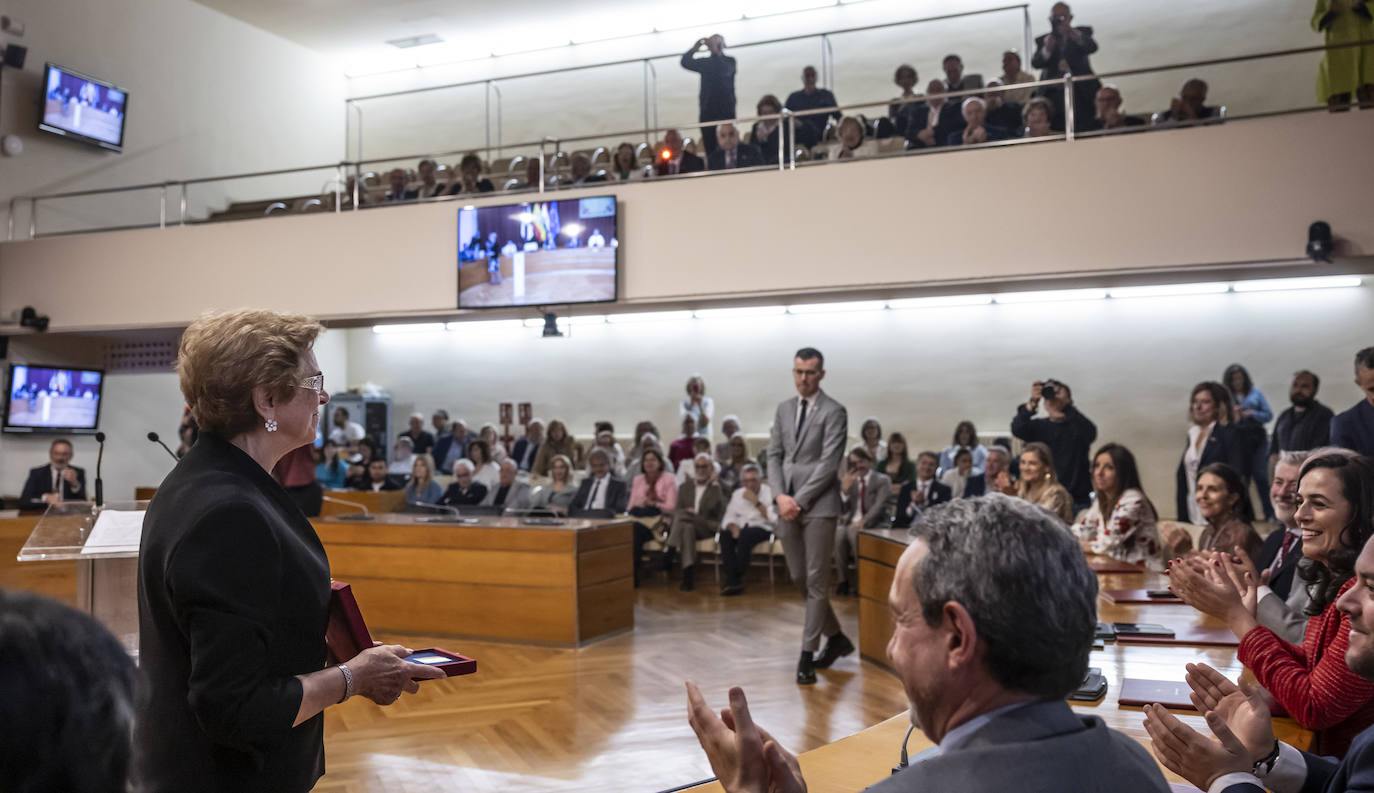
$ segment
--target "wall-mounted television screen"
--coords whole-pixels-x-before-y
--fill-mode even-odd
[[[48,62],[45,66],[43,97],[39,129],[116,152],[122,151],[128,99],[127,92],[108,83]]]
[[[458,220],[458,307],[463,309],[607,302],[617,300],[619,241],[617,231],[617,207],[615,195],[460,209]]]
[[[11,363],[9,369],[7,400],[3,431],[18,433],[94,433],[98,427],[104,373],[100,370],[66,368],[18,363]]]

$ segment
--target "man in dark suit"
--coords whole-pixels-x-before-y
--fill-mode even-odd
[[[411,439],[414,454],[423,454],[428,453],[433,449],[435,441],[434,436],[424,430],[424,413],[415,412],[408,419],[408,430],[400,435]]]
[[[1298,487],[1301,467],[1307,456],[1305,451],[1288,451],[1280,454],[1274,468],[1269,494],[1276,516],[1283,526],[1267,536],[1254,562],[1261,577],[1256,614],[1257,621],[1294,645],[1302,644],[1308,617],[1304,611],[1309,599],[1304,582],[1294,580],[1298,563],[1302,556],[1302,538],[1296,519]]]
[[[912,757],[907,767],[867,788],[872,793],[927,791],[1058,793],[1166,793],[1170,788],[1146,750],[1125,734],[1109,729],[1099,717],[1075,714],[1063,699],[1080,684],[1087,670],[1097,612],[1097,583],[1074,536],[1050,513],[1019,499],[995,493],[982,499],[956,501],[925,517],[898,562],[888,596],[894,627],[887,654],[908,695],[911,722],[938,746]],[[752,720],[743,690],[730,690],[731,726],[727,726],[692,683],[688,683],[689,721],[727,793],[758,789],[794,793],[807,788],[798,761]]]
[[[977,89],[983,87],[983,77],[979,74],[964,74],[964,67],[961,57],[956,54],[949,54],[942,60],[942,68],[946,76],[942,83],[945,91],[951,92]],[[962,102],[963,97],[958,97],[956,103]]]
[[[20,508],[26,510],[42,510],[60,501],[86,501],[85,470],[69,465],[73,455],[73,447],[70,441],[58,438],[51,443],[49,452],[50,464],[31,469],[20,496]]]
[[[817,87],[817,71],[813,66],[807,65],[802,72],[803,88],[790,94],[785,103],[786,108],[795,112],[837,107],[838,103],[831,90]],[[815,138],[819,140],[823,135],[828,118],[840,119],[842,114],[836,110],[830,113],[818,113],[800,116],[796,120],[798,127],[804,126],[810,129]]]
[[[797,351],[792,365],[796,395],[782,402],[776,410],[767,453],[767,477],[778,508],[779,521],[777,531],[792,580],[806,599],[806,613],[796,680],[802,686],[816,683],[815,668],[826,668],[856,648],[844,634],[829,601],[834,539],[841,503],[838,472],[844,455],[847,436],[847,409],[819,389],[825,374],[823,353],[808,346]],[[823,636],[827,638],[824,650],[816,657]]]
[[[1330,439],[1332,445],[1346,448],[1367,456],[1374,456],[1374,347],[1367,347],[1357,352],[1355,362],[1356,383],[1365,395],[1365,399],[1346,411],[1334,417],[1331,422]]]
[[[964,121],[958,103],[947,101],[944,96],[944,82],[937,79],[928,84],[926,101],[908,104],[910,116],[907,125],[906,140],[908,149],[937,147],[945,145],[952,132],[963,130]]]
[[[515,460],[521,471],[530,471],[543,439],[544,425],[542,419],[534,418],[526,426],[524,436],[516,441],[512,450],[511,459]]]
[[[1017,413],[1011,423],[1011,431],[1014,436],[1026,442],[1040,441],[1047,444],[1051,450],[1058,479],[1073,497],[1075,513],[1087,507],[1092,490],[1088,456],[1091,444],[1097,437],[1096,425],[1079,411],[1073,401],[1072,392],[1067,384],[1052,379],[1033,383],[1029,400],[1018,406]],[[1047,414],[1046,418],[1033,418],[1042,400],[1042,394]]]
[[[624,514],[628,501],[628,487],[624,481],[610,474],[612,462],[608,453],[601,447],[593,447],[587,454],[590,475],[581,484],[571,503],[570,514],[575,516],[582,513],[601,514]]]
[[[449,423],[450,432],[441,436],[436,440],[433,452],[435,463],[440,472],[446,474],[453,474],[453,466],[457,460],[466,457],[468,449],[473,439],[468,433],[468,429],[465,420],[457,419]]]
[[[457,461],[453,466],[454,481],[440,498],[438,504],[456,507],[481,505],[487,494],[487,488],[483,483],[474,481],[474,467],[471,461],[465,458]]]
[[[719,33],[697,41],[682,57],[680,63],[683,68],[700,74],[699,111],[699,121],[705,122],[736,118],[735,82],[736,68],[736,59],[723,55],[724,39]],[[706,125],[701,128],[705,150],[708,155],[716,148],[715,130],[713,125]],[[709,53],[707,57],[701,58],[694,57],[704,49]]]
[[[1241,689],[1206,664],[1189,665],[1186,679],[1211,731],[1221,740],[1214,740],[1185,725],[1160,705],[1146,706],[1144,723],[1159,762],[1201,789],[1219,793],[1260,793],[1267,788],[1278,793],[1342,793],[1374,790],[1374,726],[1357,734],[1343,759],[1316,756],[1275,740],[1272,730],[1272,719],[1266,693],[1257,686]],[[1374,681],[1374,592],[1361,582],[1336,601],[1336,608],[1350,617],[1350,643],[1344,657],[1345,664],[1359,676]],[[1366,543],[1354,565],[1355,578],[1362,582],[1374,581],[1374,543]]]
[[[911,526],[925,510],[949,501],[953,498],[952,489],[935,479],[939,458],[938,454],[931,451],[923,451],[918,455],[915,466],[917,473],[915,479],[906,483],[899,491],[893,525],[896,528],[906,528]]]
[[[764,164],[761,151],[753,144],[741,143],[737,129],[730,123],[724,123],[717,126],[716,131],[718,147],[708,154],[707,162],[709,170],[718,170],[753,167]]]
[[[1270,450],[1270,455],[1277,455],[1284,451],[1296,450],[1307,451],[1330,445],[1330,430],[1333,411],[1315,399],[1320,384],[1318,376],[1307,370],[1301,370],[1294,375],[1290,388],[1290,407],[1279,414],[1276,420]]]
[[[680,587],[681,591],[692,591],[694,587],[694,567],[696,559],[696,545],[699,540],[710,538],[718,532],[726,509],[727,499],[716,478],[715,466],[708,451],[695,455],[692,464],[693,476],[689,476],[679,487],[676,504],[668,537],[663,562],[664,570],[670,570],[675,556],[680,556],[682,563],[682,581]]]
[[[985,100],[978,97],[968,97],[962,102],[961,111],[965,126],[961,129],[951,132],[945,142],[950,146],[973,145],[990,141],[1003,140],[1011,137],[1009,130],[986,121],[987,110]]]
[[[1024,128],[1021,104],[1014,101],[1006,102],[1006,93],[999,91],[989,91],[984,98],[986,105],[986,123],[996,126],[1006,131],[1007,137],[1012,138],[1021,137]],[[989,89],[1003,86],[1001,81],[993,79],[986,85]]]
[[[1159,122],[1195,122],[1211,118],[1216,115],[1217,108],[1205,105],[1209,86],[1203,79],[1193,78],[1186,81],[1182,87],[1179,96],[1172,99],[1170,108],[1159,114]]]
[[[1001,474],[1006,473],[1010,482],[1010,453],[1005,447],[998,445],[992,445],[987,448],[987,455],[985,459],[983,473],[975,474],[967,478],[963,498],[971,498],[983,495],[988,492],[1001,492],[997,486],[998,479]],[[992,483],[990,488],[988,482]]]
[[[656,175],[661,176],[698,172],[704,170],[705,166],[702,158],[684,150],[682,137],[677,129],[670,129],[665,134],[663,147],[659,151],[655,158],[654,166]]]
[[[1066,75],[1089,75],[1094,73],[1088,57],[1099,48],[1093,37],[1093,29],[1088,26],[1072,26],[1073,17],[1068,4],[1060,2],[1052,6],[1050,20],[1052,31],[1036,38],[1036,49],[1031,62],[1032,67],[1041,69],[1040,80],[1060,79]],[[1100,81],[1094,79],[1074,83],[1073,94],[1078,129],[1082,129],[1091,119],[1088,111],[1093,105],[1095,95],[1101,86]],[[1052,123],[1055,129],[1063,129],[1064,112],[1062,87],[1040,88],[1037,93],[1050,101],[1055,113]]]
[[[1120,112],[1123,100],[1119,89],[1114,85],[1108,84],[1102,86],[1095,95],[1095,117],[1084,126],[1085,130],[1094,131],[1121,130],[1130,127],[1142,127],[1146,125],[1145,119],[1139,116],[1124,114]]]
[[[388,474],[388,465],[385,459],[375,458],[369,462],[366,474],[355,477],[345,483],[350,490],[375,492],[399,490],[401,486],[394,481]]]

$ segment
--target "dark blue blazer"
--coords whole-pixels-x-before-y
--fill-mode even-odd
[[[44,510],[48,506],[42,501],[42,496],[53,491],[52,482],[52,470],[50,465],[43,465],[30,470],[29,474],[20,497],[20,509],[29,510]],[[86,501],[86,482],[84,470],[78,467],[70,466],[75,470],[79,485],[74,487],[69,483],[63,482],[63,499],[69,501]]]
[[[526,437],[522,437],[515,442],[511,456],[516,463],[519,469],[523,471],[529,471],[538,452],[539,444],[534,444],[534,448],[529,454],[529,465],[525,465],[523,461],[527,453],[527,450],[530,445],[530,440]]]
[[[436,465],[443,474],[452,474],[452,466],[445,467],[444,463],[454,441],[452,433],[445,433],[435,441],[432,453]],[[466,455],[468,445],[473,436],[469,434],[464,436],[462,456]]]
[[[987,141],[1005,140],[1012,137],[1011,133],[1006,129],[1000,126],[985,122],[984,126]],[[963,145],[963,136],[966,129],[962,128],[948,134],[946,140],[946,144],[952,146],[959,146]]]
[[[966,480],[963,495],[964,498],[970,498],[985,495],[986,491],[986,474],[979,474],[970,476]]]
[[[1302,542],[1300,538],[1295,538],[1278,570],[1272,575],[1268,585],[1275,594],[1286,601],[1291,590],[1298,561],[1302,558]],[[1282,546],[1283,538],[1288,530],[1281,528],[1270,533],[1266,538],[1255,561],[1257,569],[1262,572],[1272,564]]]
[[[1322,757],[1306,752],[1302,752],[1307,768],[1307,774],[1300,793],[1341,793],[1374,790],[1374,726],[1356,736],[1350,748],[1342,761],[1332,757]],[[1257,782],[1231,785],[1224,789],[1222,793],[1259,793],[1264,790]]]
[[[1332,445],[1352,450],[1367,456],[1374,456],[1374,407],[1367,400],[1363,400],[1348,410],[1337,415],[1331,420],[1330,441]]]
[[[911,503],[911,496],[915,486],[915,481],[913,480],[903,485],[899,492],[893,524],[894,528],[906,528],[910,526],[912,518],[907,513],[906,507]],[[929,501],[924,508],[926,509],[952,500],[953,495],[950,487],[938,481],[934,481],[931,486]]]
[[[1235,427],[1217,424],[1204,445],[1199,463],[1199,469],[1218,462],[1228,464],[1240,474],[1247,470],[1241,443],[1235,438]],[[1181,456],[1176,472],[1176,508],[1177,519],[1185,522],[1189,521],[1188,502],[1195,495],[1188,489],[1185,465]],[[1185,456],[1187,449],[1187,442],[1185,442]]]

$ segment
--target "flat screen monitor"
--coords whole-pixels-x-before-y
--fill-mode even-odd
[[[9,369],[7,400],[3,431],[9,433],[94,433],[98,427],[104,372],[100,370],[67,368],[52,366],[11,363]]]
[[[43,95],[39,129],[85,143],[116,152],[122,151],[128,99],[127,92],[111,84],[48,62],[45,66]]]
[[[462,309],[522,306],[548,306],[581,303],[611,302],[617,299],[619,249],[616,197],[610,195],[460,209],[458,220],[458,307]]]

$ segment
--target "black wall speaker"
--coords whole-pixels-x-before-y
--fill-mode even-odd
[[[22,69],[26,58],[27,51],[26,47],[14,44],[9,44],[4,48],[3,55],[3,62],[4,66],[16,69]]]

